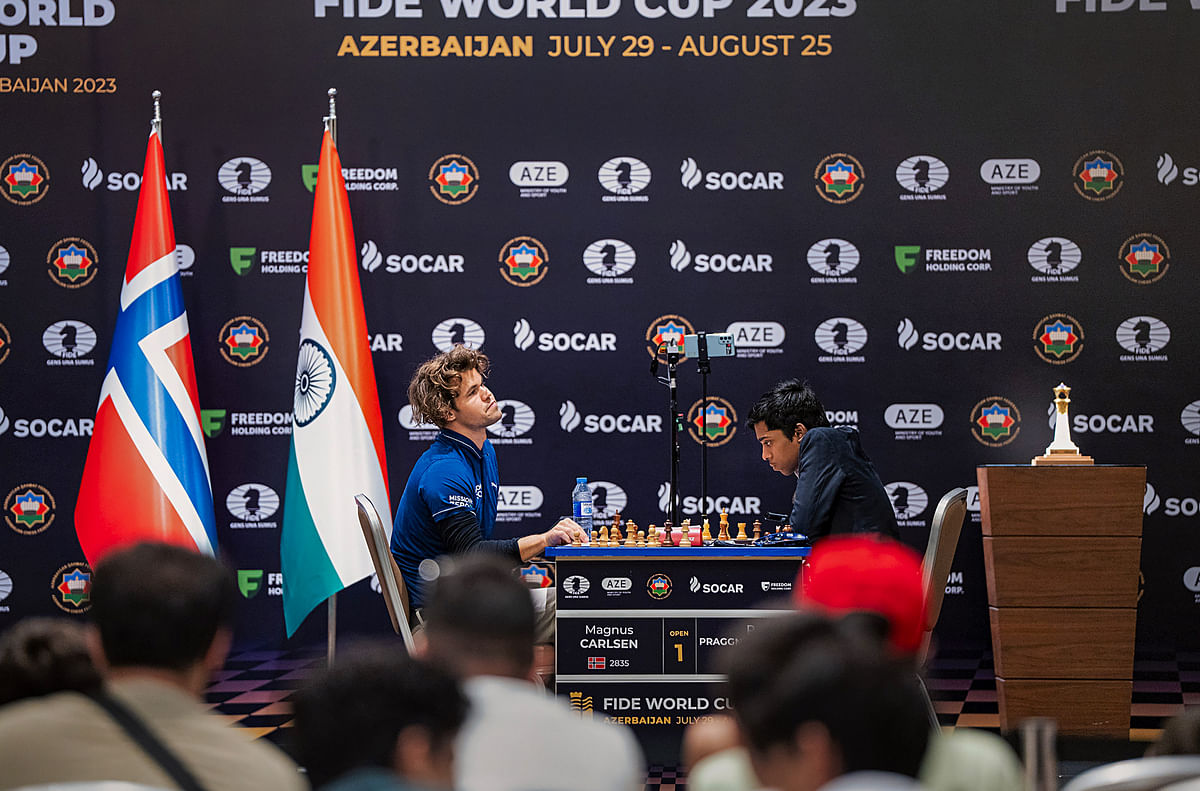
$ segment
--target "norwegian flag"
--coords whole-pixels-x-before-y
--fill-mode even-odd
[[[163,541],[215,555],[216,531],[208,463],[199,418],[198,397],[188,324],[175,255],[175,240],[166,187],[163,149],[156,128],[150,134],[126,271],[120,295],[120,307],[75,512],[76,533],[85,555],[92,565],[114,548],[144,540]]]
[[[606,670],[606,657],[588,657],[587,664],[587,670]]]

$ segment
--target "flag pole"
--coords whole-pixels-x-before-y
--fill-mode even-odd
[[[327,600],[327,665],[332,668],[335,658],[337,626],[337,601],[338,593],[334,592]],[[329,113],[323,120],[326,130],[330,132],[331,139],[335,147],[337,143],[336,88],[330,88],[327,92],[329,99]]]
[[[160,101],[162,94],[160,90],[154,90],[152,94],[154,113],[151,124],[152,129],[152,133],[157,134],[160,140],[162,139],[162,123]]]

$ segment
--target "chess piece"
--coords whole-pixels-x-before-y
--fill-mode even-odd
[[[604,546],[606,547],[611,545],[610,538],[607,526],[602,525],[600,531],[600,546]]]
[[[636,536],[637,532],[637,524],[631,520],[626,525],[626,537],[624,541],[623,546],[632,548],[637,546],[637,540]]]
[[[637,530],[637,535],[636,546],[640,548],[646,547],[647,543],[645,531],[641,530]]]
[[[707,542],[712,542],[712,536],[710,530],[710,524],[707,517],[703,519],[702,537],[702,541]]]
[[[718,538],[722,541],[730,541],[728,513],[726,511],[722,511],[720,515],[719,530]]]
[[[678,546],[681,541],[682,532],[680,527],[674,525],[668,520],[664,522],[663,532],[665,536],[664,544]]]
[[[736,537],[738,541],[744,541],[749,539],[746,532],[746,522],[738,522],[738,533]]]
[[[647,538],[647,546],[653,548],[661,546],[659,535],[657,528],[654,524],[650,524],[648,529]]]
[[[610,541],[613,546],[619,546],[622,542],[622,536],[620,526],[615,519],[610,532]]]
[[[1046,450],[1044,455],[1033,458],[1030,463],[1034,466],[1051,465],[1093,465],[1094,461],[1093,457],[1082,455],[1077,445],[1071,440],[1068,413],[1069,397],[1071,388],[1060,382],[1053,390],[1055,397],[1052,403],[1056,410],[1053,440]]]
[[[581,547],[582,545],[581,534],[577,533],[572,537],[571,547]]]
[[[761,521],[756,519],[753,523],[753,539],[757,541],[760,537],[761,531]]]

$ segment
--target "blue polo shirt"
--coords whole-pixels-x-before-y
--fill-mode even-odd
[[[395,516],[391,542],[391,551],[404,578],[413,608],[423,606],[425,602],[425,585],[418,572],[418,566],[425,559],[435,559],[450,552],[439,524],[468,512],[477,520],[484,541],[492,538],[497,510],[499,483],[496,455],[490,440],[485,440],[482,450],[461,434],[443,428],[431,445],[419,458],[409,476]]]

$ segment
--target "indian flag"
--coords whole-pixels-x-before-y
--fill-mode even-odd
[[[328,128],[324,134],[318,170],[294,394],[293,429],[289,457],[281,542],[281,559],[285,624],[289,638],[312,609],[333,594],[366,577],[374,570],[358,524],[354,494],[365,493],[381,513],[390,514],[382,423],[360,287],[349,206],[338,152]]]

